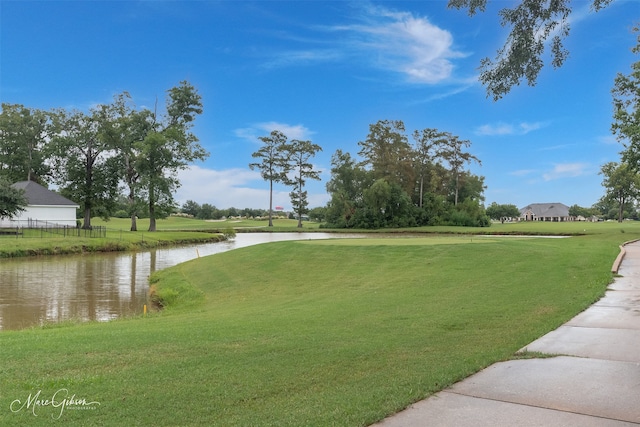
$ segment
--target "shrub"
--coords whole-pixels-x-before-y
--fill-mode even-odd
[[[222,233],[225,238],[226,239],[230,239],[235,238],[236,234],[235,229],[234,229],[231,227],[229,227],[222,231]]]

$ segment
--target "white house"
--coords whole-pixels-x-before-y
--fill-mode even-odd
[[[10,219],[4,219],[0,220],[0,227],[37,227],[46,225],[49,226],[65,226],[76,227],[76,210],[80,207],[76,203],[32,181],[23,181],[12,184],[12,188],[23,189],[28,203],[25,210]]]

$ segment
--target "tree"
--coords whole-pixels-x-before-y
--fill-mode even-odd
[[[52,125],[53,129],[51,142],[47,145],[51,155],[56,181],[61,187],[61,193],[67,197],[79,201],[84,214],[83,229],[91,229],[91,214],[96,214],[104,218],[108,218],[114,209],[118,191],[118,177],[113,148],[102,135],[102,127],[105,122],[106,106],[102,105],[92,109],[89,115],[76,111],[70,113],[62,109],[56,110],[52,116]]]
[[[462,140],[457,136],[447,133],[444,135],[444,142],[440,149],[439,156],[448,163],[455,183],[454,190],[454,206],[458,205],[458,199],[460,187],[460,176],[462,167],[467,163],[474,161],[481,165],[480,160],[475,156],[462,150],[471,146],[471,142],[467,140]]]
[[[446,133],[431,128],[427,128],[420,131],[414,131],[413,136],[415,142],[414,153],[414,161],[418,176],[419,182],[419,201],[418,206],[422,209],[425,181],[430,182],[434,172],[434,165],[437,161],[438,154],[446,142]]]
[[[338,228],[347,228],[352,226],[351,220],[358,208],[362,208],[364,199],[363,191],[373,183],[372,173],[366,170],[348,153],[338,149],[331,158],[331,178],[326,186],[327,192],[331,195],[331,199],[328,204],[325,218],[328,226]]]
[[[273,184],[277,182],[283,182],[286,178],[287,167],[288,163],[287,154],[287,137],[281,132],[277,130],[273,130],[269,136],[265,136],[257,138],[264,144],[261,148],[252,154],[253,158],[260,159],[260,162],[250,163],[249,166],[252,170],[259,169],[263,179],[269,182],[269,203],[268,226],[273,227],[272,217],[273,209]]]
[[[363,159],[362,165],[370,167],[375,179],[384,179],[391,183],[398,183],[409,195],[413,190],[415,181],[414,180],[412,160],[412,151],[405,132],[404,122],[400,121],[381,120],[369,126],[369,133],[366,140],[358,142],[360,149],[359,154]]]
[[[615,79],[612,91],[614,108],[613,123],[611,127],[612,132],[623,145],[625,149],[622,153],[623,157],[623,161],[627,162],[636,172],[640,172],[640,60],[631,65],[633,71],[628,75],[618,74]],[[640,35],[637,36],[638,44],[631,50],[636,54],[640,53]],[[640,32],[640,28],[636,28],[635,31]]]
[[[515,218],[520,216],[520,211],[515,205],[511,204],[497,204],[496,202],[492,202],[486,209],[486,213],[489,218],[496,220],[501,220],[503,223],[505,218]]]
[[[210,204],[206,203],[204,203],[200,208],[197,214],[197,218],[206,220],[214,218],[214,214],[217,209],[216,208],[216,207]]]
[[[314,169],[309,160],[318,152],[323,150],[320,146],[309,141],[303,141],[295,139],[286,145],[287,155],[289,163],[286,169],[293,173],[293,178],[285,177],[285,184],[293,186],[293,190],[290,194],[293,210],[297,216],[298,220],[297,228],[302,228],[302,215],[308,213],[308,207],[307,192],[303,190],[307,179],[320,180],[320,171]]]
[[[630,168],[626,163],[608,162],[602,166],[600,174],[604,176],[602,185],[607,191],[605,198],[616,202],[619,208],[618,221],[622,223],[624,209],[626,204],[636,199],[640,194],[640,178],[637,173]]]
[[[118,164],[118,175],[126,185],[128,205],[127,209],[131,222],[130,231],[137,231],[137,219],[141,205],[138,193],[140,186],[140,174],[137,167],[140,155],[136,145],[142,141],[152,128],[152,114],[149,110],[136,111],[131,104],[131,98],[127,91],[115,96],[112,104],[106,106],[104,110],[103,136],[116,151],[116,156]]]
[[[48,114],[42,111],[30,109],[18,104],[8,104],[4,103],[1,105],[2,111],[0,115],[0,173],[10,182],[28,180],[43,183],[43,178],[49,174],[49,169],[45,162],[43,151],[47,138]]]
[[[322,222],[325,220],[327,207],[316,207],[309,210],[309,216],[310,220],[318,222]]]
[[[0,177],[0,219],[13,217],[25,210],[28,203],[24,194],[24,191],[12,187],[6,179]]]
[[[134,148],[138,154],[136,164],[136,169],[140,175],[141,188],[146,192],[148,203],[150,223],[148,231],[156,231],[156,216],[163,213],[167,215],[174,205],[173,193],[181,185],[176,176],[178,171],[185,169],[188,165],[196,160],[203,160],[209,155],[198,143],[198,139],[191,131],[195,117],[203,112],[201,98],[194,86],[183,80],[179,85],[168,90],[168,96],[166,100],[166,114],[160,119],[155,112],[151,113],[152,125],[143,140],[135,143]]]
[[[551,62],[554,68],[561,67],[568,56],[568,51],[564,48],[563,41],[569,34],[569,20],[572,10],[570,6],[571,0],[522,0],[514,9],[504,8],[499,12],[502,26],[510,26],[511,30],[503,47],[498,50],[494,61],[484,57],[480,64],[480,81],[487,87],[487,94],[497,100],[508,93],[514,85],[519,85],[525,77],[530,86],[535,85],[538,75],[544,64],[542,58],[547,40],[551,39],[550,48],[552,58]],[[487,0],[449,0],[449,8],[468,8],[469,15],[473,17],[478,11],[485,12]],[[592,10],[597,11],[609,5],[614,0],[591,0]]]
[[[384,215],[386,206],[387,206],[391,197],[391,185],[383,177],[374,182],[371,186],[364,191],[364,199],[368,207],[372,209],[377,215]]]
[[[569,209],[569,215],[574,217],[578,217],[581,216],[585,218],[596,216],[599,214],[598,210],[595,208],[590,208],[582,207],[576,204],[573,204]]]
[[[473,174],[468,171],[464,171],[459,174],[458,181],[459,186],[458,197],[459,202],[469,199],[482,204],[485,200],[484,193],[486,189],[483,176]]]
[[[196,217],[201,209],[200,205],[196,202],[192,200],[187,200],[183,205],[181,209],[182,213]]]

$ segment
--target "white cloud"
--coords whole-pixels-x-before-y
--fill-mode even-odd
[[[510,135],[514,133],[514,129],[512,125],[510,125],[503,123],[499,123],[495,124],[489,124],[483,125],[477,128],[475,132],[478,135],[494,136],[497,135]]]
[[[525,176],[537,173],[537,171],[533,169],[521,169],[523,170],[519,170],[511,172],[510,175],[517,176]]]
[[[455,67],[452,59],[467,57],[468,54],[455,50],[453,36],[450,32],[431,23],[427,17],[416,15],[410,12],[396,11],[362,2],[359,9],[358,22],[341,25],[311,27],[305,29],[320,32],[321,36],[314,39],[308,37],[302,38],[287,34],[287,39],[306,44],[304,48],[268,52],[269,59],[263,63],[263,67],[270,69],[274,68],[332,62],[362,62],[368,67],[372,67],[401,74],[410,82],[417,83],[435,84],[451,79]],[[338,36],[334,38],[327,37],[327,33]],[[314,48],[315,44],[323,47]]]
[[[602,136],[598,138],[599,141],[604,144],[609,145],[621,145],[621,143],[617,140],[615,136],[611,135],[605,135],[607,136]]]
[[[314,133],[303,125],[291,125],[272,121],[270,122],[263,122],[254,124],[247,128],[236,129],[234,132],[237,137],[256,143],[259,143],[258,137],[269,135],[273,130],[278,130],[286,135],[288,139],[297,139],[301,140],[310,139]]]
[[[178,177],[182,185],[176,193],[175,198],[180,206],[189,199],[201,204],[208,203],[221,209],[230,207],[268,209],[269,203],[268,183],[263,180],[259,172],[240,168],[221,170],[208,169],[193,164],[187,169],[179,172]],[[289,189],[283,187],[274,189],[273,200],[273,206],[284,206],[287,211],[291,209]],[[324,206],[330,198],[325,192],[312,190],[310,185],[308,197],[310,207]]]
[[[555,165],[552,171],[543,174],[543,180],[548,181],[564,178],[568,178],[581,176],[587,174],[587,170],[589,167],[589,165],[585,163],[564,163]]]
[[[533,122],[535,123],[522,122],[514,125],[501,122],[492,124],[486,124],[478,127],[475,132],[478,135],[491,136],[514,135],[524,135],[542,128],[548,125],[546,122]]]
[[[270,60],[263,64],[263,67],[268,68],[277,68],[289,66],[294,66],[307,65],[320,62],[329,62],[339,60],[343,58],[343,54],[336,50],[328,49],[322,50],[307,50],[289,51],[271,54]]]
[[[452,59],[467,56],[453,49],[453,37],[450,32],[431,23],[426,17],[416,16],[409,12],[399,12],[380,7],[366,7],[361,18],[364,23],[331,27],[330,30],[348,34],[345,43],[351,57],[364,56],[369,63],[379,68],[404,74],[412,82],[432,84],[438,83],[450,78],[454,69]]]

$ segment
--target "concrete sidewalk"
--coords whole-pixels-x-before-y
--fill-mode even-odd
[[[452,426],[456,427],[543,426],[615,427],[628,426],[640,426],[640,242],[625,245],[626,252],[618,272],[622,277],[616,278],[602,299],[561,327],[528,345],[524,350],[564,355],[552,358],[519,360],[497,363],[441,392],[416,404],[374,425],[380,427]]]

